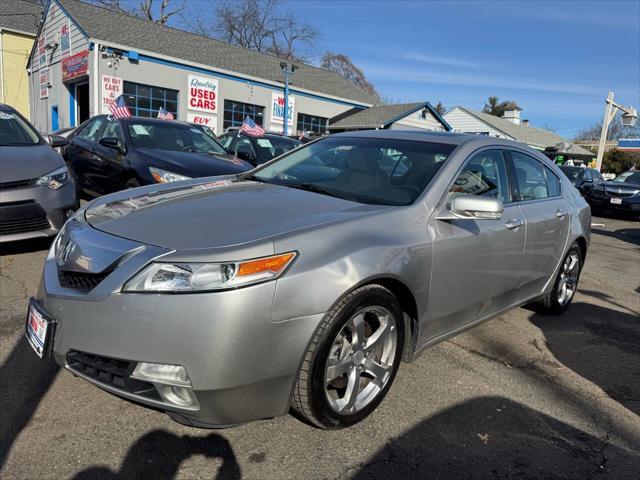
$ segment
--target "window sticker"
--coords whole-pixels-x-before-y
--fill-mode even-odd
[[[149,131],[145,128],[145,126],[137,124],[134,124],[132,127],[137,135],[150,135]]]
[[[260,147],[271,148],[273,148],[273,146],[269,139],[257,139],[257,142]]]
[[[3,111],[0,111],[0,119],[6,120],[10,120],[14,118],[15,117],[11,114]]]

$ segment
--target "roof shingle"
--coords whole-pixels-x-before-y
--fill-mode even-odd
[[[0,0],[0,29],[3,28],[36,35],[42,18],[43,10],[42,5],[38,4],[34,1],[18,0]]]
[[[354,128],[384,128],[388,123],[404,114],[409,114],[417,110],[426,106],[428,102],[411,103],[386,105],[377,105],[347,116],[336,121],[329,126],[329,130],[335,129]]]
[[[284,83],[280,65],[281,58],[243,48],[185,31],[165,26],[129,15],[75,0],[58,0],[71,16],[90,38],[155,53],[225,70],[276,82]],[[373,104],[375,100],[370,95],[337,74],[320,68],[301,63],[293,76],[291,86],[350,100],[359,103]]]

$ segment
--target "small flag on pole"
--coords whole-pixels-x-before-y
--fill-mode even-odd
[[[174,120],[175,118],[173,114],[165,109],[161,107],[160,106],[159,111],[157,117],[159,119],[170,120]]]
[[[108,107],[111,115],[115,118],[127,118],[132,116],[129,110],[126,105],[123,95],[121,95],[110,103]]]
[[[260,136],[264,135],[265,131],[262,127],[256,124],[250,117],[246,116],[240,130],[252,136]]]

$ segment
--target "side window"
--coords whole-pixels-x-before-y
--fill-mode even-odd
[[[512,202],[510,191],[505,160],[502,151],[498,150],[487,150],[473,156],[465,165],[462,172],[455,181],[450,191],[453,194],[479,195],[500,198],[504,204]]]
[[[555,197],[561,195],[561,183],[559,179],[551,170],[551,169],[545,166],[544,169],[546,178],[548,195],[550,197]]]
[[[92,141],[97,141],[97,135],[107,118],[99,117],[88,123],[77,135],[80,139],[81,138]]]
[[[114,137],[118,138],[123,143],[123,138],[120,127],[117,121],[108,121],[106,126],[100,135],[100,139],[108,137]]]
[[[534,158],[516,151],[511,151],[515,169],[516,179],[516,201],[522,201],[533,200],[546,198],[550,196],[548,190],[544,170],[545,168],[542,163]]]
[[[589,181],[589,180],[593,181],[594,179],[593,175],[591,170],[587,169],[584,174],[583,177],[583,179]]]
[[[233,140],[234,137],[231,135],[223,135],[225,136],[221,136],[218,140],[225,149],[229,149]]]
[[[238,138],[238,140],[236,143],[234,150],[237,151],[240,146],[243,145],[247,145],[249,149],[253,152],[254,152],[254,150],[250,140],[249,140],[245,138]]]

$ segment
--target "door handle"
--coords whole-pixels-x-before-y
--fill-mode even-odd
[[[524,225],[524,221],[521,219],[511,218],[513,219],[509,219],[505,224],[506,229],[515,229]]]
[[[565,217],[568,213],[569,212],[565,211],[558,209],[555,214],[557,216],[555,217],[561,218]]]

